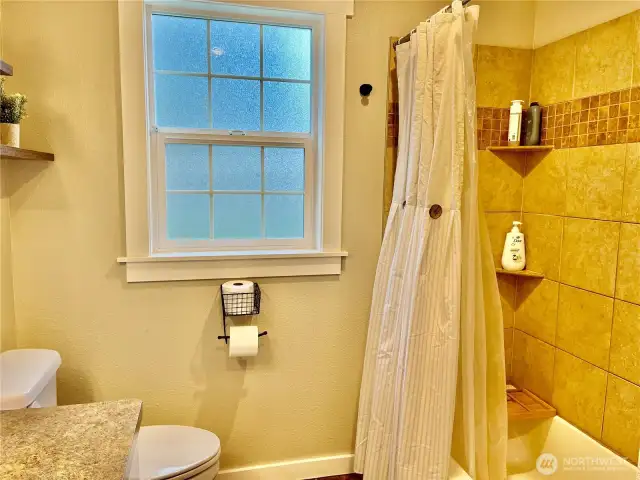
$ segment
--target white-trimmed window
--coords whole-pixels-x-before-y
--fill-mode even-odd
[[[320,47],[323,31],[322,16],[313,14],[284,18],[280,15],[225,14],[214,11],[207,15],[190,15],[152,6],[148,8],[147,51],[151,157],[153,231],[152,246],[154,253],[206,251],[281,250],[311,249],[315,247],[317,209],[321,201],[314,195],[319,137],[318,127],[322,90],[318,87],[322,72],[322,54]]]
[[[142,10],[120,1],[120,25],[127,230],[127,256],[119,260],[127,265],[129,281],[321,274],[340,273],[340,225],[344,99],[344,14],[327,14],[240,6],[221,3],[170,1],[143,3]],[[126,101],[143,90],[145,94],[146,165],[134,164],[133,154],[139,152],[140,140],[127,125],[138,126],[140,111]],[[132,42],[135,31],[142,33],[144,90],[133,82],[141,76],[129,73],[135,55],[121,48]],[[140,14],[143,26],[139,31],[130,16]],[[146,194],[146,216],[141,209],[141,186]],[[140,182],[143,171],[147,180],[143,187]],[[146,217],[146,226],[135,221]]]

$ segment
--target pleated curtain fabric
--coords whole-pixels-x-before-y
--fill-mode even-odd
[[[464,8],[459,0],[454,1],[451,13],[440,12],[418,27],[408,43],[397,46],[399,113],[399,138],[394,190],[375,280],[358,415],[355,467],[368,480],[448,479],[452,452],[472,478],[499,480],[506,477],[506,410],[504,354],[494,350],[502,338],[502,319],[492,258],[483,248],[477,194],[477,160],[475,132],[475,83],[472,61],[472,40],[478,16],[478,7]],[[488,260],[493,276],[487,279],[481,267],[483,259]],[[490,310],[491,326],[486,321],[486,310]],[[502,397],[495,394],[499,383]]]

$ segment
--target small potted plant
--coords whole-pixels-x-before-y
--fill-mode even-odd
[[[19,148],[20,144],[20,123],[22,119],[26,117],[26,106],[27,100],[26,96],[18,93],[9,95],[5,94],[4,89],[4,79],[0,79],[0,143]]]

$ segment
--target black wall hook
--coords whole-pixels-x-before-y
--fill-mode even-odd
[[[360,95],[364,97],[368,97],[371,93],[373,89],[373,88],[371,84],[362,84],[359,89]]]

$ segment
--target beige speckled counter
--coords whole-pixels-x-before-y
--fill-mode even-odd
[[[0,479],[5,480],[46,480],[50,479],[79,480],[121,480],[127,477],[129,465],[129,457],[140,422],[142,402],[138,400],[122,400],[116,401],[35,409],[14,410],[0,413]]]

